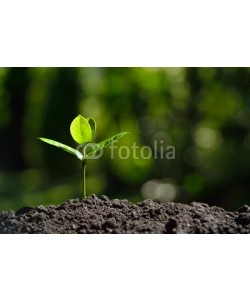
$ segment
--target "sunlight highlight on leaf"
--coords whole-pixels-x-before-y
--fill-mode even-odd
[[[80,115],[78,115],[72,122],[70,126],[70,131],[73,138],[78,144],[83,144],[91,141],[92,136],[92,132],[91,128],[87,119]]]

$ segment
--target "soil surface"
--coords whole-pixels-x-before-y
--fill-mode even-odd
[[[93,195],[84,200],[82,199],[76,199],[70,200],[58,206],[39,206],[35,208],[24,207],[16,212],[12,211],[4,212],[0,212],[0,233],[97,233],[180,233],[250,233],[250,207],[245,205],[235,212],[227,212],[222,208],[213,206],[211,207],[203,203],[193,203],[189,205],[171,202],[167,203],[160,203],[150,200],[146,200],[139,204],[132,204],[125,200],[110,200],[105,196],[98,197]]]

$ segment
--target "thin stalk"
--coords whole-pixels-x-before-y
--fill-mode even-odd
[[[86,198],[86,160],[83,160],[82,164],[83,168],[83,197]]]

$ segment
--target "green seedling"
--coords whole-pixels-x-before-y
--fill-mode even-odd
[[[122,132],[115,135],[99,143],[93,145],[89,143],[93,140],[96,130],[96,121],[91,117],[85,118],[79,114],[72,122],[70,126],[70,131],[72,138],[76,141],[77,145],[76,149],[66,145],[50,139],[39,137],[40,140],[63,150],[77,157],[81,161],[83,169],[83,195],[86,199],[86,177],[85,179],[86,171],[86,165],[87,159],[103,149],[104,148],[109,146],[115,141],[119,139],[129,132]],[[83,154],[78,149],[83,148]]]

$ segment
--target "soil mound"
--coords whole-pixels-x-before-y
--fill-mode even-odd
[[[222,208],[214,206],[211,207],[203,203],[193,203],[190,205],[171,202],[167,203],[160,203],[150,200],[146,200],[139,204],[132,204],[125,200],[111,200],[105,196],[97,197],[95,194],[84,199],[76,199],[70,200],[58,206],[39,206],[35,208],[24,207],[16,212],[12,211],[4,212],[0,212],[0,233],[44,233],[49,234],[83,233],[168,233],[172,234],[195,233],[250,233],[250,207],[245,205],[235,212],[227,212]]]

